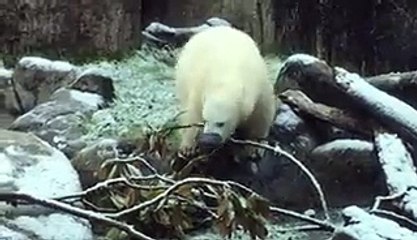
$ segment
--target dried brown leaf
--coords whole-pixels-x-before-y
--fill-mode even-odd
[[[170,214],[163,209],[162,209],[155,213],[155,220],[159,223],[165,226],[171,226],[171,223]]]
[[[235,229],[235,215],[236,215],[234,207],[231,201],[230,202],[231,192],[228,188],[223,188],[226,190],[222,193],[222,197],[219,200],[219,205],[217,209],[217,213],[218,217],[216,220],[216,225],[219,232],[223,237],[228,237],[230,238],[232,233]]]
[[[140,192],[140,196],[148,200],[154,198],[165,191],[165,189],[159,188],[158,189],[154,189],[147,191],[138,191]]]
[[[105,163],[103,163],[96,172],[95,175],[99,180],[104,180],[112,178],[116,174],[117,170],[117,165],[105,165]]]
[[[126,201],[127,203],[126,198],[123,197],[117,194],[111,194],[110,199],[113,204],[114,204],[117,209],[122,209],[126,207],[127,206]]]
[[[127,235],[128,234],[123,231],[117,228],[114,227],[109,230],[108,230],[106,234],[105,239],[126,239]]]
[[[139,191],[138,191],[134,189],[129,188],[127,191],[126,198],[126,203],[127,207],[131,207],[138,202],[139,199],[138,198]]]
[[[261,239],[265,239],[266,238],[268,234],[268,230],[267,229],[261,220],[255,217],[250,217],[247,219],[249,226],[247,229],[248,229],[252,239],[256,239],[257,237]]]
[[[181,208],[179,204],[176,205],[172,207],[171,222],[172,226],[176,229],[177,233],[181,235],[179,236],[183,236],[186,234],[184,234],[182,222],[183,222],[183,214]]]
[[[133,165],[129,163],[125,163],[123,169],[123,176],[143,176],[143,174],[140,170],[140,168],[136,167]]]
[[[262,217],[267,218],[270,216],[270,204],[268,200],[256,194],[252,194],[248,197],[248,201],[250,209],[254,211],[256,214],[260,214]]]
[[[194,184],[186,184],[188,185],[183,185],[177,189],[176,193],[182,196],[183,197],[188,198],[192,198],[194,194],[193,194],[192,190],[194,186],[192,185]]]

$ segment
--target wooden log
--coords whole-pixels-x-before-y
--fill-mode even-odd
[[[417,91],[417,71],[413,71],[409,72],[393,73],[379,75],[366,78],[365,80],[374,86],[400,99],[409,104],[415,108],[417,108],[417,95],[415,94]]]
[[[325,105],[320,103],[316,103],[312,101],[309,97],[302,92],[298,90],[288,90],[279,95],[279,98],[285,103],[292,107],[299,115],[313,117],[320,120],[331,124],[337,127],[344,129],[370,137],[373,133],[372,128],[377,124],[372,121],[368,119],[365,119],[361,116],[348,111]]]
[[[341,68],[336,67],[336,76],[333,81],[328,82],[343,92],[343,95],[350,99],[357,106],[377,120],[390,128],[390,130],[413,139],[413,141],[417,141],[417,122],[414,120],[417,119],[417,111],[412,107],[406,103],[390,95],[383,91],[376,88],[367,82],[357,74],[351,73]]]
[[[389,193],[389,195],[398,195],[398,197],[392,200],[392,205],[412,219],[417,221],[417,178],[416,169],[413,163],[413,159],[401,140],[395,134],[385,133],[378,133],[375,138],[375,144],[378,154],[378,158],[386,178],[386,182]]]
[[[223,19],[214,17],[207,19],[204,23],[197,26],[189,27],[171,27],[161,23],[157,22],[152,22],[141,32],[147,42],[153,44],[157,46],[168,45],[172,45],[175,47],[181,47],[191,36],[208,28],[214,26],[232,26],[229,22]]]
[[[340,95],[340,91],[331,86],[326,83],[332,80],[335,76],[334,70],[329,64],[322,60],[313,56],[306,54],[294,54],[287,58],[284,62],[277,76],[275,84],[275,90],[277,94],[284,91],[289,88],[296,89],[300,89],[316,102],[329,103],[333,106],[350,108],[349,103]],[[417,90],[417,70],[411,72],[383,74],[375,76],[363,78],[369,83],[375,87],[392,95],[404,101],[412,106],[417,108],[417,96],[415,93]]]
[[[410,71],[412,72],[407,72],[393,73],[383,74],[365,78],[369,83],[378,88],[385,91],[401,90],[403,89],[412,88],[416,89],[417,87],[417,71]]]
[[[374,152],[374,145],[372,142],[356,139],[338,139],[318,146],[311,151],[309,156],[317,162],[329,162],[338,159],[338,160],[342,159],[347,162],[361,162],[364,166],[370,165],[374,165],[373,162],[375,161]]]
[[[402,227],[397,223],[393,221],[373,215],[368,213],[362,209],[356,206],[350,206],[345,208],[342,213],[345,221],[344,226],[336,230],[332,239],[333,240],[394,240],[417,239],[417,233],[413,232],[406,228]]]
[[[352,104],[348,103],[344,97],[343,99],[343,93],[334,86],[328,83],[333,81],[334,75],[333,68],[329,66],[326,62],[319,59],[313,56],[305,54],[294,54],[287,58],[283,63],[278,73],[274,86],[275,94],[278,95],[289,89],[302,90],[312,101],[344,109],[352,109]]]

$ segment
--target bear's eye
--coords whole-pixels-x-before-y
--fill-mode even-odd
[[[225,123],[223,122],[218,122],[217,121],[216,126],[220,128],[224,126]]]

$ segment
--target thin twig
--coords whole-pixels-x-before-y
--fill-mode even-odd
[[[199,127],[199,128],[204,127],[204,124],[202,123],[192,123],[194,124],[182,125],[178,125],[174,126],[166,127],[160,130],[160,132],[169,132],[169,133],[175,130],[184,129],[184,128]]]
[[[371,211],[374,211],[378,209],[383,201],[391,201],[396,200],[404,196],[406,192],[407,191],[403,191],[392,195],[386,196],[377,196],[375,197],[375,201],[371,209]]]
[[[107,208],[102,208],[97,206],[89,201],[85,199],[81,199],[81,202],[87,206],[91,209],[93,209],[95,211],[103,213],[103,212],[112,213],[110,212],[115,212],[118,210]]]
[[[308,177],[312,183],[316,190],[319,196],[323,211],[324,211],[325,218],[326,220],[330,220],[329,209],[328,211],[327,203],[324,196],[324,193],[320,185],[314,176],[304,164],[303,164],[293,156],[289,153],[280,148],[278,145],[274,147],[267,144],[264,144],[253,141],[247,140],[241,140],[233,139],[232,137],[231,141],[234,143],[246,145],[250,145],[268,150],[278,154],[282,154],[283,155],[297,165]]]
[[[25,201],[27,202],[36,204],[50,208],[74,215],[78,217],[101,222],[107,225],[115,227],[124,231],[130,235],[143,240],[156,240],[134,229],[135,228],[131,225],[126,224],[107,217],[103,214],[88,210],[78,208],[65,203],[54,200],[41,198],[22,193],[0,193],[0,201],[4,201],[9,202],[17,200]]]
[[[330,231],[334,232],[336,230],[336,226],[335,226],[326,220],[325,221],[321,220],[299,213],[289,210],[276,207],[270,207],[270,211],[292,217],[311,223],[315,225],[321,226],[323,230]]]
[[[135,156],[131,157],[122,159],[118,158],[110,159],[106,160],[103,164],[103,167],[109,164],[120,163],[122,164],[134,162],[139,162],[141,163],[150,170],[152,174],[158,174],[157,170],[145,159],[141,156]]]
[[[175,182],[171,180],[169,180],[159,175],[150,175],[148,176],[142,176],[144,177],[135,176],[127,178],[122,177],[110,179],[108,179],[102,182],[100,182],[93,186],[81,192],[70,195],[54,198],[54,200],[59,200],[59,201],[71,199],[84,197],[92,192],[97,191],[104,188],[104,189],[108,188],[112,185],[129,182],[131,180],[138,181],[142,181],[153,180],[158,179],[167,183],[173,184]]]
[[[318,225],[304,225],[302,226],[298,226],[287,228],[280,228],[275,230],[275,231],[280,232],[284,232],[301,231],[312,231],[323,230],[323,227]]]

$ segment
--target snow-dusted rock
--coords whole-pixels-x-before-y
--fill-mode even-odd
[[[71,88],[85,92],[95,93],[100,95],[108,102],[112,102],[115,97],[115,91],[113,83],[113,79],[101,69],[97,68],[89,68],[84,70],[71,85]]]
[[[15,68],[13,75],[13,79],[18,98],[20,98],[21,106],[17,105],[15,106],[19,112],[23,113],[27,112],[37,105],[48,100],[52,93],[59,88],[67,85],[75,80],[78,72],[78,68],[68,62],[60,61],[52,61],[44,58],[33,56],[28,56],[20,59]]]
[[[408,240],[417,239],[417,233],[413,232],[412,231],[389,219],[384,218],[371,214],[360,208],[354,205],[345,208],[342,213],[345,220],[344,226],[337,230],[331,240],[369,240]]]
[[[29,131],[34,133],[42,139],[61,150],[70,158],[79,150],[86,146],[83,137],[83,130],[82,121],[90,116],[99,109],[104,102],[102,97],[96,94],[70,89],[60,88],[51,96],[49,101],[36,106],[35,108],[16,119],[11,125],[9,129],[23,131]]]
[[[50,198],[71,194],[81,191],[81,187],[78,175],[67,157],[61,152],[31,133],[24,133],[0,129],[0,160],[1,164],[0,173],[0,192],[14,192],[30,194],[37,197]],[[0,203],[1,220],[0,223],[0,237],[14,239],[32,239],[33,236],[37,236],[41,239],[74,239],[85,240],[92,239],[92,233],[91,228],[88,222],[70,215],[56,212],[51,209],[33,205],[18,205],[14,207],[5,203]]]
[[[6,87],[10,85],[10,81],[12,77],[13,73],[13,70],[1,68],[0,66],[0,89],[4,89]]]
[[[11,84],[11,80],[13,72],[12,70],[5,69],[1,67],[0,68],[0,109],[4,109],[7,108],[8,103],[6,103],[6,95],[9,95],[7,94],[12,93],[10,86]]]
[[[300,177],[302,174],[298,168],[284,156],[267,152],[265,157],[260,162],[257,177],[262,181],[263,185],[259,190],[262,194],[278,204],[286,204],[309,207],[306,203],[313,203],[315,200],[309,201],[305,199],[315,198],[314,193],[311,187],[311,183],[303,177]],[[286,104],[281,104],[278,109],[276,118],[270,132],[270,138],[277,142],[281,148],[292,154],[297,158],[304,162],[308,154],[318,143],[314,130]],[[279,188],[279,191],[274,190]]]

